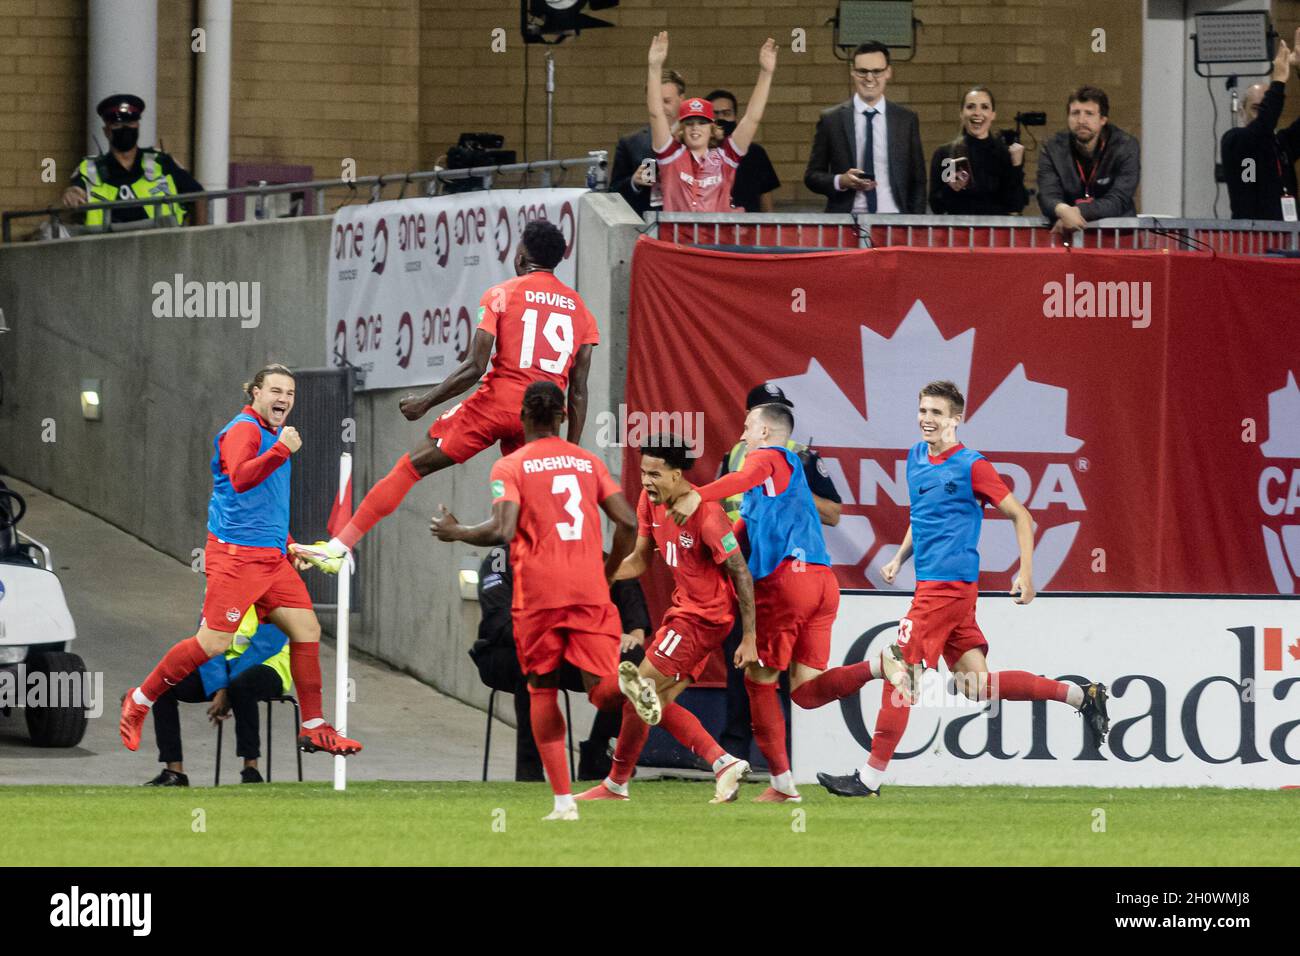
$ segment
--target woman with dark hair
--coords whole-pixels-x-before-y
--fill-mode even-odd
[[[932,158],[930,174],[930,211],[939,214],[968,215],[1005,215],[1020,214],[1028,199],[1024,184],[1024,146],[1018,143],[1008,146],[993,128],[996,117],[994,98],[988,87],[974,86],[964,94],[961,106],[962,129],[954,140],[938,148]]]

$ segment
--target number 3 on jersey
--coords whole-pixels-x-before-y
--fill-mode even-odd
[[[564,510],[575,519],[571,522],[556,522],[556,528],[562,541],[581,540],[584,518],[581,508],[581,489],[575,474],[554,475],[551,489],[553,494],[567,494],[568,496],[564,504]]]
[[[543,371],[554,374],[563,374],[569,358],[573,352],[573,318],[569,314],[551,311],[541,332],[547,342],[558,354],[557,359],[539,358],[537,364]],[[522,315],[524,333],[519,362],[519,369],[531,368],[533,364],[539,311],[530,307]]]

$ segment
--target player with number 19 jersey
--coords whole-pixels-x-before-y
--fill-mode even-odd
[[[621,624],[605,578],[600,503],[621,490],[603,463],[591,453],[556,436],[537,439],[495,463],[490,473],[493,501],[508,500],[519,504],[516,533],[509,548],[514,582],[512,605],[513,630],[522,672],[544,674],[556,670],[566,659],[582,670],[601,676],[613,674],[618,667]]]
[[[586,344],[599,345],[598,325],[578,294],[549,271],[533,271],[490,287],[479,300],[479,328],[495,337],[495,350],[485,378],[475,393],[440,416],[429,429],[429,435],[454,462],[461,463],[499,440],[503,455],[509,455],[524,445],[519,409],[525,389],[535,381],[551,381],[567,393],[569,372],[577,349]]]

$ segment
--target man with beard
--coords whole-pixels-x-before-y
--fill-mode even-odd
[[[1038,200],[1043,213],[1049,220],[1055,220],[1053,231],[1059,233],[1087,228],[1088,223],[1104,218],[1134,216],[1136,212],[1134,199],[1140,177],[1140,145],[1136,138],[1109,123],[1109,103],[1107,94],[1099,88],[1084,85],[1072,93],[1067,103],[1068,131],[1059,132],[1042,147],[1037,172]]]

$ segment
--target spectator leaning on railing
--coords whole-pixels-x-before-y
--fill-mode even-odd
[[[732,187],[740,161],[746,153],[763,115],[776,63],[776,43],[770,36],[759,51],[760,71],[745,114],[729,137],[714,122],[713,108],[709,100],[694,98],[683,101],[678,114],[679,128],[675,136],[659,99],[652,89],[653,79],[660,74],[669,46],[668,34],[664,30],[653,39],[648,54],[647,106],[665,212],[731,212]]]
[[[85,157],[78,165],[61,199],[64,206],[74,209],[84,204],[171,196],[202,191],[203,187],[167,154],[157,149],[138,145],[140,118],[145,109],[144,100],[132,94],[114,94],[101,101],[95,109],[104,121],[103,131],[111,146],[107,153]],[[115,210],[112,215],[112,223],[134,222],[166,215],[183,225],[188,217],[180,201]],[[105,210],[89,210],[84,213],[86,227],[96,227],[104,225]],[[206,223],[206,209],[199,203],[193,216],[197,225]]]
[[[930,172],[930,206],[933,213],[960,215],[1019,215],[1028,200],[1024,184],[1024,145],[1017,143],[1008,146],[994,128],[996,117],[994,96],[986,86],[974,86],[964,94],[961,106],[962,129],[954,140],[938,148],[933,155]]]
[[[1109,123],[1109,103],[1107,94],[1099,88],[1083,85],[1071,94],[1067,102],[1067,131],[1059,132],[1042,146],[1037,171],[1038,202],[1044,215],[1050,220],[1054,219],[1053,232],[1082,229],[1090,222],[1105,218],[1136,215],[1135,196],[1140,177],[1140,145],[1136,138]]]
[[[925,161],[916,113],[885,98],[886,86],[893,76],[888,46],[874,41],[860,44],[854,51],[850,75],[855,92],[851,99],[821,112],[803,180],[808,189],[827,197],[826,213],[926,213]]]
[[[1221,143],[1221,153],[1233,219],[1243,219],[1296,221],[1297,180],[1295,162],[1300,156],[1300,118],[1284,129],[1276,129],[1285,101],[1285,86],[1292,68],[1300,68],[1300,28],[1296,29],[1293,49],[1279,38],[1270,84],[1256,83],[1247,89],[1239,108],[1245,125],[1224,132]]]
[[[621,194],[638,215],[642,215],[654,206],[662,205],[655,188],[655,169],[650,127],[646,126],[621,138],[616,146],[610,177],[609,191]],[[686,88],[685,82],[678,72],[666,68],[661,71],[658,80],[648,85],[647,90],[658,89],[663,110],[670,122],[677,116]]]

